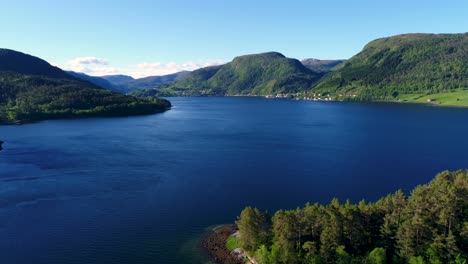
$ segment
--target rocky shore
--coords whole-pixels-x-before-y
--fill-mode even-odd
[[[203,247],[207,250],[213,262],[219,264],[243,264],[244,262],[226,248],[226,241],[229,236],[236,232],[237,229],[235,225],[224,225],[213,229],[202,242]]]

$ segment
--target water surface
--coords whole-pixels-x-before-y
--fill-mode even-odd
[[[244,206],[251,205],[272,211],[281,208],[295,208],[309,201],[328,203],[334,196],[355,201],[362,199],[373,200],[401,188],[406,191],[430,180],[438,171],[468,168],[468,109],[434,107],[418,105],[315,102],[252,98],[170,98],[175,108],[164,113],[148,116],[124,118],[49,121],[19,126],[0,127],[0,140],[5,140],[4,149],[0,154],[0,261],[7,264],[136,263],[200,263],[205,259],[196,252],[196,237],[209,226],[233,221]]]

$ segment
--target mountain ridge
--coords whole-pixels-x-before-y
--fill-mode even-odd
[[[432,94],[448,92],[458,89],[468,88],[468,33],[454,34],[433,34],[411,33],[376,39],[368,43],[363,50],[339,66],[335,70],[324,76],[314,89],[319,92],[335,94],[355,94],[358,99],[367,100],[397,100],[400,94]]]
[[[306,68],[301,62],[296,59],[288,58],[278,52],[266,52],[264,53],[244,55],[236,57],[230,62],[223,65],[203,68],[195,71],[189,74],[180,80],[168,86],[162,87],[161,90],[172,91],[176,94],[197,95],[266,95],[274,93],[285,93],[300,92],[303,86],[309,88],[319,79],[321,75]]]

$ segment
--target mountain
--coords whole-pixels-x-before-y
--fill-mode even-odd
[[[203,68],[198,69],[194,71],[187,75],[176,83],[174,86],[178,86],[188,88],[193,88],[200,87],[204,86],[207,80],[208,80],[216,74],[222,67],[222,65],[218,65],[220,66],[211,66]]]
[[[100,77],[110,82],[111,84],[118,85],[131,81],[135,80],[134,79],[133,77],[125,75],[105,75],[107,76],[102,76]]]
[[[110,75],[106,76],[98,77],[107,81],[112,85],[112,88],[105,88],[109,89],[122,92],[127,93],[131,92],[135,90],[141,90],[149,88],[153,88],[165,84],[169,84],[177,81],[181,79],[189,73],[189,71],[183,71],[175,73],[161,76],[151,76],[142,78],[134,79],[133,77],[124,75]],[[98,85],[100,85],[94,81],[96,80],[88,80]]]
[[[140,90],[148,88],[152,88],[163,84],[168,84],[173,83],[181,79],[189,73],[188,71],[183,71],[168,75],[158,76],[152,76],[136,79],[123,83],[119,85],[123,90],[127,91]]]
[[[338,65],[342,63],[347,60],[322,60],[312,58],[306,59],[305,59],[300,62],[306,67],[313,71],[321,73],[325,73],[330,71]]]
[[[440,97],[439,95],[451,92],[466,93],[468,88],[468,33],[462,34],[407,34],[378,39],[367,44],[361,52],[339,66],[335,70],[324,76],[313,91],[346,97],[351,96],[363,100],[418,100],[424,95],[428,95],[424,99],[430,101]],[[453,99],[460,102],[461,96]]]
[[[316,81],[320,78],[321,74],[311,71],[301,64],[301,62],[295,59],[287,58],[282,54],[275,52],[240,56],[235,58],[230,62],[224,65],[204,68],[194,71],[175,83],[167,86],[163,86],[158,89],[164,93],[174,92],[174,94],[195,95],[264,95],[282,93],[292,93],[301,92],[311,88]]]
[[[123,116],[154,113],[167,109],[170,105],[169,101],[162,99],[139,99],[103,89],[89,82],[77,79],[58,68],[52,66],[42,59],[16,51],[5,49],[0,49],[0,123],[2,124],[59,118],[67,118],[101,116]]]
[[[113,85],[112,83],[105,79],[100,77],[92,76],[82,73],[80,73],[72,71],[67,71],[66,73],[76,78],[89,82],[105,89],[114,91],[118,92],[122,92],[117,85]]]
[[[8,49],[0,49],[0,72],[15,72],[20,74],[29,75],[34,75],[52,78],[73,79],[70,75],[67,74],[59,68],[51,65],[47,62],[41,59],[36,58],[26,54]]]

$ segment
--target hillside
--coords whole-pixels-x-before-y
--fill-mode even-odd
[[[457,91],[468,88],[468,33],[463,34],[408,34],[379,39],[373,41],[366,45],[362,51],[338,67],[332,72],[323,77],[313,90],[323,93],[329,93],[336,96],[340,94],[345,97],[350,95],[362,100],[393,100],[413,98],[405,95],[417,95],[438,94]]]
[[[342,63],[346,61],[347,60],[322,60],[311,58],[309,59],[305,59],[300,62],[306,67],[313,71],[321,73],[325,73],[330,71],[337,66]]]
[[[82,73],[71,71],[67,71],[66,73],[74,77],[82,80],[87,81],[100,87],[105,89],[120,92],[122,92],[117,85],[113,85],[112,83],[105,79],[100,77],[92,76]]]
[[[177,82],[169,86],[164,87],[166,91],[170,90],[178,94],[182,93],[186,95],[264,95],[280,93],[291,93],[300,92],[311,88],[321,75],[310,70],[303,66],[298,60],[287,58],[282,54],[274,52],[267,53],[248,55],[237,57],[231,62],[221,66],[217,66],[200,69],[189,74]]]
[[[115,85],[117,85],[125,83],[131,81],[135,80],[134,79],[133,77],[125,75],[105,75],[107,76],[103,76],[99,77],[102,78],[106,80]]]
[[[130,92],[136,90],[140,90],[148,88],[153,88],[160,85],[173,83],[181,79],[189,73],[187,70],[167,75],[157,76],[152,76],[136,79],[126,82],[120,84],[119,87],[123,90]]]
[[[0,72],[6,72],[6,71],[19,73],[20,74],[31,75],[35,75],[53,78],[70,79],[74,79],[59,68],[51,65],[47,62],[43,60],[23,53],[8,49],[0,49]]]
[[[123,116],[155,113],[166,109],[171,106],[167,100],[155,98],[143,100],[106,90],[87,82],[74,78],[58,68],[52,66],[44,60],[12,50],[0,49],[0,124],[23,122],[48,119],[100,116]]]

